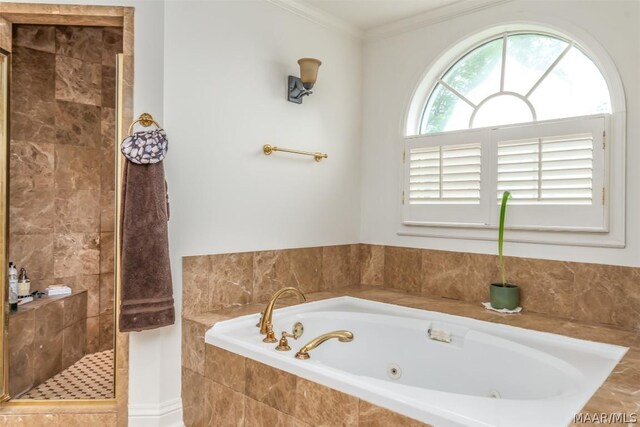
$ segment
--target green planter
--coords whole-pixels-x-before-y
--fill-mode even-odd
[[[492,307],[498,309],[505,308],[511,310],[517,308],[520,302],[520,290],[518,286],[510,284],[504,286],[500,283],[493,283],[490,287],[490,302]]]

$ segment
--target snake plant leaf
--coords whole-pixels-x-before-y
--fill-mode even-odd
[[[500,215],[499,230],[498,243],[499,261],[501,269],[502,283],[503,286],[506,286],[506,272],[503,257],[504,230],[507,201],[511,198],[511,194],[508,190],[503,193],[501,204]]]

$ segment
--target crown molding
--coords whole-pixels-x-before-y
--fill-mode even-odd
[[[376,27],[365,32],[363,38],[367,41],[377,40],[401,34],[410,31],[472,13],[514,1],[512,0],[460,0],[449,5],[442,6],[432,10],[407,18],[384,25]]]
[[[334,29],[338,30],[358,39],[363,39],[364,35],[364,31],[357,27],[328,13],[304,4],[295,0],[264,0],[289,12],[299,16],[317,24]]]

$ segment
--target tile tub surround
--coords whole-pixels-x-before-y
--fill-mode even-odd
[[[264,308],[264,304],[254,303],[236,307],[185,316],[183,320],[183,402],[184,418],[186,426],[237,425],[419,425],[419,423],[352,397],[204,343],[204,332],[217,322],[246,314],[257,313]],[[589,325],[543,314],[529,313],[518,315],[505,315],[487,311],[476,303],[409,295],[404,291],[375,286],[351,286],[344,288],[307,294],[310,301],[345,295],[456,315],[579,338],[593,340],[630,347],[626,355],[583,409],[589,413],[612,412],[640,413],[640,336],[638,332],[612,327]],[[339,422],[334,422],[334,412],[324,412],[329,404],[335,405],[332,410],[340,414]],[[296,302],[288,299],[280,305],[285,306]]]
[[[8,341],[10,363],[9,364],[9,395],[16,397],[45,381],[73,364],[87,353],[86,332],[87,292],[83,290],[67,296],[43,298],[19,307],[17,312],[9,314],[8,327],[9,332]]]
[[[112,349],[114,276],[113,247],[115,197],[114,189],[115,165],[115,54],[123,49],[123,33],[122,28],[14,24],[12,33],[13,65],[10,156],[10,222],[9,247],[10,259],[28,270],[34,289],[43,289],[50,284],[67,284],[75,290],[83,289],[88,292],[87,319],[85,327],[89,352]]]

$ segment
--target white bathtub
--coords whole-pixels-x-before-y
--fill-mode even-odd
[[[289,339],[290,352],[277,352],[274,344],[264,344],[256,324],[259,314],[244,316],[218,323],[206,333],[205,342],[211,344],[355,396],[375,404],[435,426],[521,426],[544,427],[567,426],[604,381],[628,348],[587,341],[477,320],[348,297],[342,297],[303,304],[273,311],[274,329],[278,338],[283,330],[289,331],[297,320],[304,324],[304,335],[297,340]],[[294,359],[295,352],[310,340],[326,332],[343,329],[353,331],[353,342],[328,341],[311,351],[309,360]],[[452,341],[447,343],[429,339],[428,329],[452,333]]]

